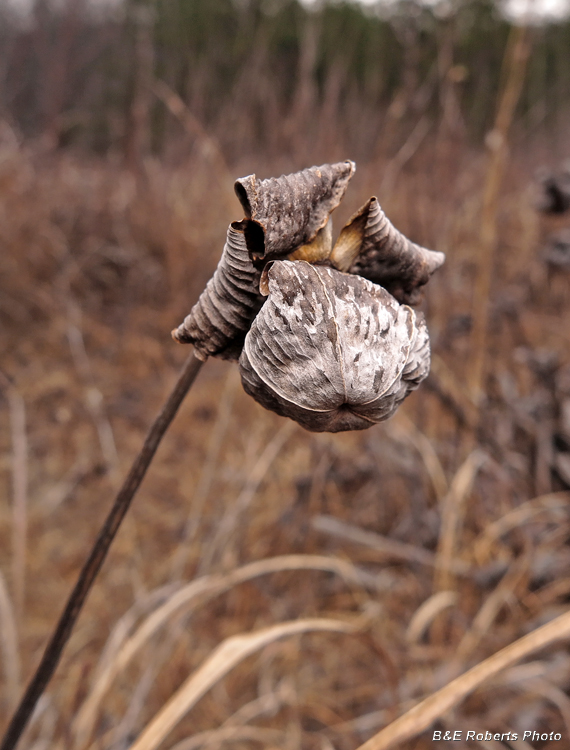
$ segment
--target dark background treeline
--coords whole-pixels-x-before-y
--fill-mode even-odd
[[[422,117],[439,131],[443,119],[449,132],[463,133],[471,142],[479,143],[492,124],[510,24],[491,0],[466,0],[429,7],[410,0],[372,11],[350,3],[329,3],[310,11],[295,0],[156,0],[144,3],[126,0],[112,10],[95,10],[83,0],[36,0],[31,16],[22,22],[4,6],[0,20],[0,113],[25,136],[45,135],[58,146],[79,146],[102,154],[116,149],[133,158],[146,150],[163,155],[181,126],[167,110],[181,104],[171,93],[176,93],[190,110],[181,114],[187,129],[213,134],[226,158],[252,153],[322,153],[328,155],[346,148],[357,159],[381,149],[400,148]],[[518,111],[526,134],[560,132],[570,97],[570,20],[538,24],[533,30],[533,51]]]

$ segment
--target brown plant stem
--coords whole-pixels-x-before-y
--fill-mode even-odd
[[[6,376],[0,370],[0,385],[4,390],[9,409],[12,443],[12,479],[13,493],[12,516],[12,586],[16,621],[20,622],[23,615],[26,581],[26,567],[28,524],[28,444],[26,432],[26,409],[24,400]]]
[[[203,363],[192,353],[187,360],[177,381],[166,402],[148,432],[143,445],[126,478],[103,525],[73,589],[43,655],[42,659],[23,696],[3,738],[0,750],[14,750],[22,735],[40,698],[56,669],[85,601],[123,519],[162,439],[194,381]]]
[[[479,260],[474,289],[472,346],[472,361],[470,371],[469,385],[471,394],[476,403],[480,403],[484,390],[488,342],[487,338],[489,325],[489,306],[491,287],[494,270],[494,260],[498,237],[497,222],[499,198],[508,159],[508,135],[523,86],[527,64],[531,46],[530,35],[527,26],[512,26],[504,58],[502,76],[504,82],[498,105],[494,127],[487,137],[487,144],[491,153],[484,189],[480,237]]]

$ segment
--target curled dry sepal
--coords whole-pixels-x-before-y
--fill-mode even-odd
[[[237,180],[235,188],[246,218],[230,225],[224,250],[216,272],[188,316],[172,335],[178,342],[194,344],[197,356],[205,360],[209,356],[238,360],[244,389],[266,408],[293,419],[309,430],[334,432],[366,428],[391,416],[404,398],[428,375],[430,360],[429,338],[424,318],[409,306],[418,302],[420,289],[444,261],[444,255],[414,244],[393,227],[373,196],[349,221],[333,247],[330,213],[339,205],[355,169],[353,161],[310,168],[291,175],[259,181],[254,175]]]

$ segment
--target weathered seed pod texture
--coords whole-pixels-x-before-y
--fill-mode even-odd
[[[238,359],[243,345],[244,338],[263,302],[259,294],[259,282],[261,271],[255,268],[250,258],[245,242],[244,232],[235,223],[228,228],[226,244],[216,271],[198,301],[184,321],[172,334],[179,343],[193,343],[198,357],[205,360],[210,354],[226,359]]]
[[[194,344],[197,356],[205,360],[210,355],[228,359],[238,359],[246,333],[262,303],[259,299],[259,279],[263,263],[270,259],[285,257],[299,246],[313,240],[321,228],[327,224],[331,212],[339,205],[355,168],[353,162],[346,162],[307,169],[294,175],[260,181],[253,175],[238,180],[234,187],[247,215],[242,222],[234,222],[228,229],[226,244],[215,274],[185,320],[172,334],[177,342]]]
[[[313,167],[291,175],[259,181],[253,175],[237,180],[235,186],[236,193],[246,214],[243,224],[247,245],[252,256],[266,261],[284,257],[300,246],[310,242],[327,223],[331,212],[340,204],[355,169],[354,162],[347,161],[342,163]]]
[[[247,335],[239,363],[244,389],[264,406],[282,415],[291,417],[310,430],[335,432],[344,430],[363,429],[390,416],[405,397],[427,373],[429,366],[429,345],[424,324],[410,307],[401,305],[384,289],[363,278],[305,262],[276,261],[268,272],[269,296]]]
[[[333,249],[330,215],[340,202],[355,168],[352,161],[312,168],[281,178],[259,181],[253,176],[237,180],[236,192],[247,215],[241,223],[232,223],[219,267],[190,314],[172,336],[178,341],[193,343],[201,359],[211,355],[238,360],[244,390],[265,407],[281,415],[292,418],[308,430],[334,432],[366,428],[391,416],[406,396],[428,375],[430,360],[429,338],[424,318],[407,305],[418,301],[418,290],[444,261],[444,255],[413,244],[392,226],[373,197],[350,219]]]
[[[426,249],[410,241],[391,224],[382,210],[376,198],[372,197],[352,218],[342,231],[331,255],[331,260],[338,269],[362,276],[387,289],[399,302],[414,304],[420,299],[420,288],[427,283],[431,276],[444,262],[444,254]]]

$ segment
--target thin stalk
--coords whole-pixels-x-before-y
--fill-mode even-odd
[[[41,696],[55,671],[89,592],[102,565],[112,542],[130,506],[132,500],[143,479],[156,451],[184,398],[194,381],[203,363],[192,353],[186,362],[178,379],[165,404],[147,434],[142,448],[134,462],[120,490],[83,567],[43,655],[42,659],[19,704],[2,741],[0,750],[14,750],[20,739]]]
[[[530,49],[530,38],[527,26],[513,26],[508,42],[503,64],[503,76],[504,84],[498,106],[494,127],[487,137],[487,144],[491,153],[484,191],[481,224],[479,260],[474,292],[472,346],[473,358],[471,363],[469,385],[472,396],[477,403],[481,401],[485,379],[489,321],[489,301],[494,268],[494,261],[498,235],[497,230],[498,200],[507,164],[508,154],[508,135],[523,86]]]
[[[24,400],[8,378],[0,370],[0,385],[5,391],[5,395],[9,408],[12,444],[12,483],[13,491],[12,514],[12,588],[16,621],[19,625],[22,618],[25,598],[28,521],[28,445],[26,433],[26,410]]]

